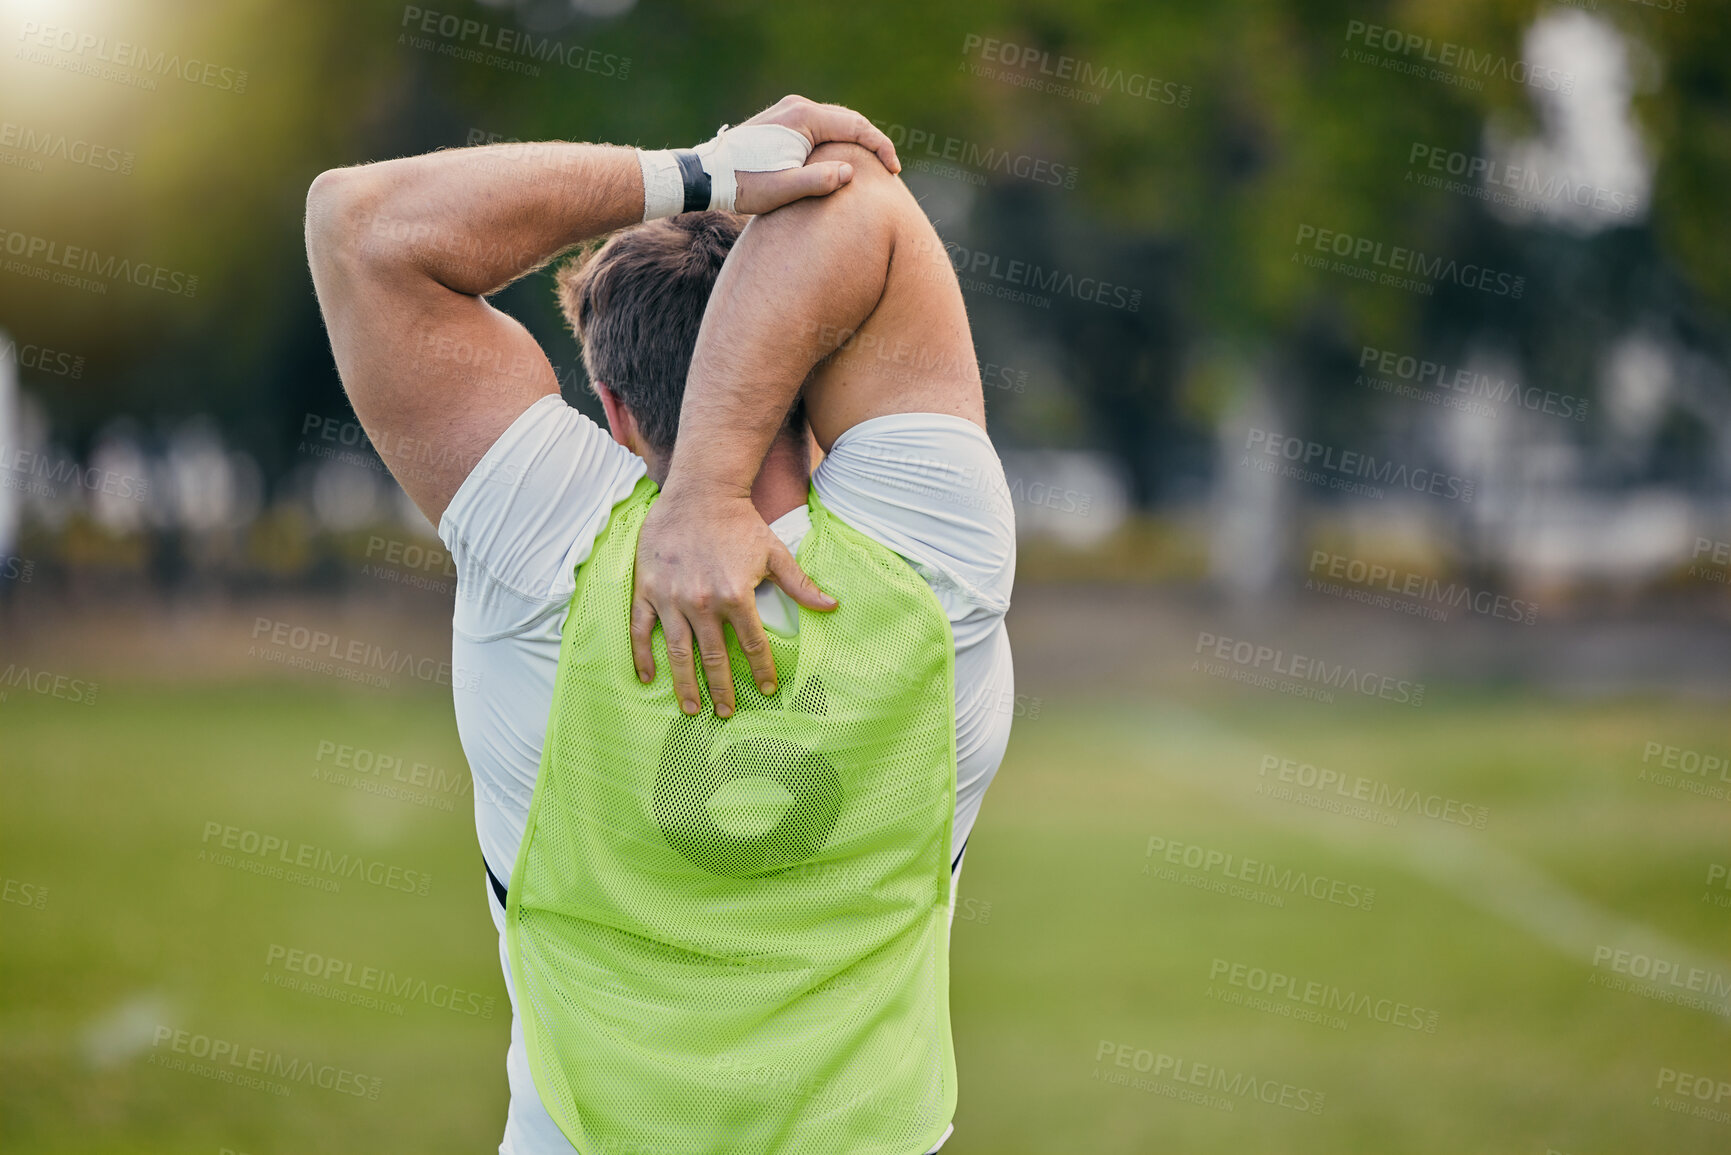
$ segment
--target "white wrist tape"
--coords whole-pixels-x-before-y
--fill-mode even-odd
[[[694,149],[703,167],[712,179],[712,209],[734,211],[738,186],[735,173],[779,171],[803,166],[813,146],[802,133],[782,125],[762,124],[722,128],[715,137]]]
[[[678,214],[684,211],[684,194],[681,173],[674,150],[649,150],[638,149],[637,153],[643,178],[644,196],[644,222]]]
[[[710,178],[711,194],[707,208],[735,212],[739,172],[778,171],[803,166],[813,146],[800,132],[780,125],[764,124],[733,127],[724,126],[715,137],[692,150],[703,170]],[[686,192],[676,150],[647,151],[639,149],[638,154],[643,176],[646,221],[687,211]]]

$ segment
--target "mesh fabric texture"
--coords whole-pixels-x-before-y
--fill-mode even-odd
[[[507,901],[507,941],[533,1076],[548,1111],[581,1153],[920,1155],[939,1139],[953,1115],[957,1092],[948,1011],[949,865],[956,778],[953,648],[948,621],[928,586],[901,557],[836,519],[810,491],[811,527],[797,555],[802,568],[841,604],[828,615],[800,610],[797,636],[770,634],[780,691],[762,696],[736,643],[730,645],[736,714],[716,719],[705,687],[699,715],[679,711],[660,629],[654,635],[658,678],[646,687],[634,675],[628,621],[637,537],[657,490],[647,478],[618,506],[579,574],[564,629],[543,760]]]

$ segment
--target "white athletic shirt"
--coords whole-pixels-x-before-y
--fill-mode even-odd
[[[580,563],[586,561],[611,512],[646,472],[645,463],[555,394],[529,407],[499,438],[460,487],[437,527],[457,570],[453,649],[455,717],[473,781],[477,831],[483,858],[494,876],[507,887],[526,825],[551,708],[562,629]],[[832,514],[907,559],[929,584],[953,626],[957,707],[957,790],[952,842],[952,898],[967,837],[1006,747],[1014,709],[1013,669],[1004,623],[1015,567],[1014,511],[1000,461],[984,431],[968,420],[941,414],[909,413],[868,420],[842,434],[814,472],[813,483]],[[500,957],[514,1009],[507,1069],[511,1097],[502,1155],[569,1155],[574,1149],[542,1106],[529,1069],[504,939],[504,911],[484,877],[478,879],[500,935]],[[789,630],[798,619],[792,601],[767,582],[757,593],[765,623]],[[802,505],[773,522],[771,529],[793,551],[809,529],[809,511]]]

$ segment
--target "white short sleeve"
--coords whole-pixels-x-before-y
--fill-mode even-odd
[[[1000,623],[1009,605],[1016,560],[1014,510],[1001,462],[985,431],[971,421],[949,415],[917,412],[889,415],[862,422],[841,434],[814,473],[813,482],[821,499],[840,519],[905,557],[930,584],[951,619],[957,650],[965,650]]]
[[[565,608],[574,589],[574,567],[587,558],[614,505],[626,498],[646,471],[644,461],[612,440],[604,430],[557,395],[547,395],[528,408],[494,443],[459,489],[441,519],[438,534],[450,551],[457,574],[456,633],[478,641],[520,633],[553,609]]]

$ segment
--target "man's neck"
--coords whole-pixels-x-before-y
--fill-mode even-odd
[[[806,503],[811,470],[803,434],[797,438],[783,434],[774,441],[754,482],[751,493],[752,502],[766,523],[771,523],[788,512]]]
[[[806,503],[812,467],[809,434],[802,431],[798,436],[784,430],[771,445],[752,487],[750,499],[765,523],[771,523],[788,512]],[[643,452],[649,467],[650,477],[659,485],[666,485],[666,467],[662,458]]]

